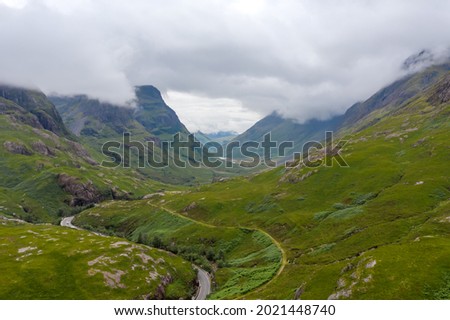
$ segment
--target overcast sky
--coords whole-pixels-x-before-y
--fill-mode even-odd
[[[450,1],[350,0],[345,1],[293,0],[274,1],[254,0],[175,0],[169,1],[127,0],[0,0],[0,82],[37,87],[48,93],[73,94],[82,93],[115,103],[122,103],[133,98],[133,85],[152,84],[160,89],[169,104],[191,131],[200,130],[207,132],[231,130],[242,132],[259,119],[275,110],[287,117],[292,117],[301,122],[314,117],[323,119],[343,112],[353,103],[366,98],[383,86],[402,75],[401,64],[408,56],[426,48],[441,51],[450,46]]]

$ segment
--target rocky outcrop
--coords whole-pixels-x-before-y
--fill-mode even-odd
[[[89,154],[83,146],[76,142],[70,140],[66,140],[66,141],[69,145],[71,147],[71,151],[75,153],[76,156],[81,158],[91,165],[98,165],[98,162],[91,158],[90,154]]]
[[[307,172],[303,174],[301,174],[299,170],[294,170],[297,168],[293,168],[280,178],[280,182],[283,183],[283,182],[296,183],[303,181],[310,177],[312,175],[318,172],[318,169],[312,170]]]
[[[132,194],[123,190],[121,190],[117,187],[112,187],[111,190],[111,194],[113,199],[118,200],[130,200],[132,195]]]
[[[47,156],[53,156],[55,155],[53,151],[44,143],[42,141],[38,140],[39,141],[33,142],[31,146],[34,151],[42,155]]]
[[[42,92],[23,88],[3,85],[0,85],[0,97],[18,106],[20,106],[20,110],[14,114],[28,123],[30,119],[29,114],[34,116],[33,122],[37,122],[32,127],[38,128],[42,128],[55,133],[60,136],[65,136],[69,137],[70,135],[55,107]],[[21,112],[26,110],[26,113]]]
[[[156,290],[153,294],[150,294],[145,297],[146,300],[163,300],[166,298],[166,294],[165,289],[169,284],[173,282],[173,277],[169,274],[166,275],[161,277],[161,282],[158,286]]]
[[[16,154],[24,155],[29,156],[33,154],[24,144],[16,142],[6,141],[5,141],[3,145],[6,150],[11,153]]]
[[[78,178],[70,176],[64,173],[62,173],[57,176],[57,182],[60,187],[66,192],[72,195],[72,198],[69,203],[70,206],[84,206],[90,204],[97,203],[104,199],[100,191],[93,185],[92,180],[85,183],[82,183]]]
[[[429,97],[428,102],[433,105],[439,105],[447,102],[450,101],[450,76],[447,76],[436,86],[435,90],[431,96]]]

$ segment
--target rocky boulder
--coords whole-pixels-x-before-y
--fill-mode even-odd
[[[53,151],[49,148],[48,148],[46,144],[39,140],[34,142],[33,142],[31,146],[34,151],[42,155],[47,156],[53,156],[55,155]]]
[[[78,178],[70,176],[64,173],[62,173],[57,175],[57,182],[60,187],[66,192],[72,195],[72,198],[69,203],[70,206],[84,206],[90,204],[97,203],[104,199],[100,191],[93,185],[92,181],[87,181],[86,183],[82,183]]]
[[[11,153],[16,154],[25,155],[29,156],[33,154],[26,146],[21,143],[13,142],[9,141],[5,141],[3,145],[6,150]]]

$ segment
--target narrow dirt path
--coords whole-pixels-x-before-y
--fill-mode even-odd
[[[249,294],[266,286],[273,282],[283,271],[287,263],[287,256],[285,251],[281,245],[279,241],[278,241],[272,236],[264,230],[260,228],[248,228],[240,226],[240,228],[245,228],[249,230],[256,230],[264,234],[270,238],[272,242],[276,245],[282,256],[281,258],[280,267],[274,277],[273,277],[267,282],[240,297],[240,298],[244,297]],[[175,211],[160,205],[156,205],[148,201],[147,204],[154,207],[165,211],[171,214],[184,219],[188,220],[206,227],[215,228],[219,227],[226,228],[236,228],[238,227],[223,226],[219,226],[213,225],[200,221],[191,218],[183,215]]]

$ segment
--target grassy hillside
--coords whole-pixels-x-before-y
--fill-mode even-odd
[[[151,204],[158,206],[163,204],[167,211],[174,212],[199,222],[224,227],[236,227],[264,230],[279,242],[286,255],[279,272],[267,283],[240,297],[264,299],[450,299],[450,180],[450,150],[449,146],[450,118],[450,78],[447,72],[439,75],[432,84],[398,104],[393,102],[375,110],[341,132],[341,137],[350,140],[340,152],[350,167],[337,166],[309,168],[299,165],[292,168],[281,167],[264,173],[203,186],[182,195],[168,193],[160,199],[151,199]],[[104,220],[113,230],[122,230],[124,224],[110,224],[109,211],[98,208],[95,212],[99,215],[92,225]],[[115,220],[134,221],[127,211],[115,210]],[[171,227],[151,234],[171,234]],[[149,210],[147,203],[140,203],[141,210]],[[324,154],[320,151],[316,156],[320,158]]]
[[[174,213],[163,208],[164,201],[155,201],[162,198],[157,194],[152,200],[108,202],[85,211],[76,217],[74,223],[85,228],[90,228],[105,233],[114,234],[138,242],[170,251],[215,274],[215,291],[211,298],[234,298],[250,291],[270,280],[280,267],[281,253],[271,238],[261,231],[236,227],[223,227],[200,223],[190,219],[187,215]],[[192,203],[190,208],[196,207]]]
[[[195,272],[189,263],[178,257],[159,250],[132,243],[119,238],[97,236],[89,232],[48,225],[33,225],[0,219],[0,255],[2,259],[0,271],[3,275],[0,280],[0,299],[170,299],[190,299],[194,293]]]

